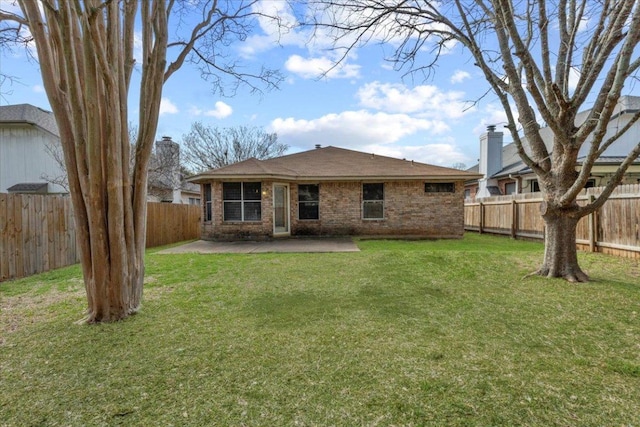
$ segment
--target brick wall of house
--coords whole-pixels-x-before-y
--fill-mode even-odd
[[[463,182],[456,182],[456,193],[425,193],[424,181],[397,181],[384,183],[385,200],[384,205],[384,219],[378,220],[362,219],[362,182],[320,182],[319,220],[298,220],[298,202],[297,183],[290,183],[290,192],[291,234],[295,236],[312,235],[422,236],[427,237],[461,237],[463,233],[464,209],[463,202],[464,186]],[[273,232],[272,197],[273,182],[265,180],[262,184],[262,221],[255,223],[241,222],[225,223],[222,219],[222,184],[216,181],[212,184],[213,218],[212,223],[203,223],[203,239],[258,239],[271,237]]]
[[[256,240],[266,239],[272,236],[273,230],[272,201],[272,192],[273,186],[271,181],[262,181],[261,186],[262,196],[261,221],[255,222],[223,222],[222,182],[212,182],[212,222],[203,222],[202,227],[202,238],[212,240],[233,240],[237,239]]]

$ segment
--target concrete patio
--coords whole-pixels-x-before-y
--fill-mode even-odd
[[[265,241],[233,241],[229,242],[200,240],[160,251],[157,253],[162,254],[197,253],[203,254],[224,253],[301,253],[344,252],[359,252],[360,250],[351,238],[288,238],[286,239],[277,239]]]

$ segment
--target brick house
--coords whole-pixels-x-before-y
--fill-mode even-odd
[[[201,184],[201,196],[203,209],[202,238],[207,240],[262,239],[285,236],[353,235],[458,238],[463,235],[463,198],[465,181],[479,178],[478,174],[334,147],[322,147],[317,149],[265,160],[250,159],[193,176],[189,181]]]

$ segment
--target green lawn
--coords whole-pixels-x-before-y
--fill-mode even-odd
[[[541,244],[470,234],[461,241],[360,241],[360,253],[296,254],[162,255],[149,251],[144,303],[140,314],[118,324],[90,326],[73,323],[82,318],[85,303],[80,272],[76,266],[0,285],[0,426],[535,426],[640,426],[640,269],[638,261],[593,254],[580,254],[581,265],[594,279],[586,285],[534,277],[522,280],[542,260]]]

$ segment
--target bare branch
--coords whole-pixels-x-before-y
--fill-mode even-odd
[[[279,142],[276,133],[266,133],[261,128],[243,126],[228,128],[217,128],[204,125],[200,122],[194,122],[191,127],[191,131],[183,136],[183,152],[185,163],[198,172],[221,167],[251,158],[264,159],[281,156],[288,150],[288,146]]]

